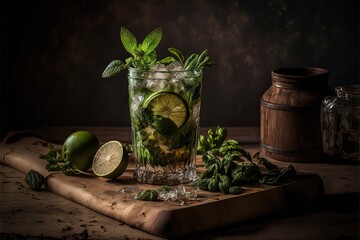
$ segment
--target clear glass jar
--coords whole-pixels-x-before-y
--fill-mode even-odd
[[[335,88],[336,96],[329,96],[324,99],[321,106],[321,122],[323,145],[323,150],[326,155],[338,159],[360,161],[360,85],[348,85]]]

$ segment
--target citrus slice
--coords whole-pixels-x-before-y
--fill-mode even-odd
[[[144,103],[144,107],[152,110],[155,115],[159,115],[170,119],[176,124],[178,128],[182,127],[186,122],[189,116],[189,110],[188,105],[185,99],[183,99],[178,93],[163,91],[165,92],[158,92],[154,93],[147,98]]]
[[[122,175],[123,172],[125,171],[128,164],[128,155],[126,150],[120,142],[114,140],[104,143],[106,144],[102,145],[96,153],[93,159],[92,166],[93,172],[98,176],[110,179],[114,179]]]

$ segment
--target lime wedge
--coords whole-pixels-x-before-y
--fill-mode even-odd
[[[98,176],[110,179],[114,179],[122,175],[123,172],[125,171],[128,164],[128,155],[126,150],[119,141],[114,141],[105,142],[98,150],[95,155],[93,159],[92,166],[93,172]]]
[[[143,106],[153,111],[154,115],[159,115],[170,119],[176,124],[178,128],[182,127],[186,122],[189,116],[189,110],[188,105],[185,99],[183,98],[177,93],[164,91],[165,92],[158,92],[154,93],[148,97],[145,101]]]

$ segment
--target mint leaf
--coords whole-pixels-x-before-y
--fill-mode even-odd
[[[163,64],[168,64],[175,61],[176,60],[172,57],[167,57],[159,61],[157,62]]]
[[[130,31],[123,27],[121,27],[120,34],[121,41],[124,47],[130,54],[134,54],[134,49],[135,49],[137,45],[137,41],[135,37]]]
[[[29,185],[31,189],[35,191],[39,191],[44,184],[45,183],[45,179],[43,175],[36,171],[32,170],[30,170],[25,177],[25,182]]]
[[[136,196],[135,197],[136,200],[149,201],[156,201],[158,197],[158,192],[154,190],[144,190],[142,191]]]
[[[120,60],[113,60],[106,68],[102,74],[103,79],[104,78],[108,78],[113,76],[117,74],[125,68],[125,64]]]
[[[172,47],[168,49],[169,52],[175,55],[178,59],[180,63],[184,64],[185,60],[185,58],[183,54],[182,55],[181,51],[175,48]]]
[[[162,28],[158,27],[160,28],[157,28],[148,34],[143,41],[141,45],[142,46],[142,50],[145,52],[145,56],[146,55],[152,52],[157,47],[161,40],[162,36]]]

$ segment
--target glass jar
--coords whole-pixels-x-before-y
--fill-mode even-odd
[[[323,150],[326,155],[338,159],[360,161],[360,85],[348,85],[335,88],[336,96],[329,96],[324,99],[321,106],[321,122],[323,146]]]
[[[132,129],[132,134],[133,150],[135,161],[134,179],[139,182],[151,184],[172,185],[189,182],[195,180],[196,176],[196,167],[195,163],[200,116],[200,101],[202,85],[202,71],[195,71],[180,70],[168,71],[166,68],[158,70],[151,70],[147,71],[129,68],[129,100]]]

